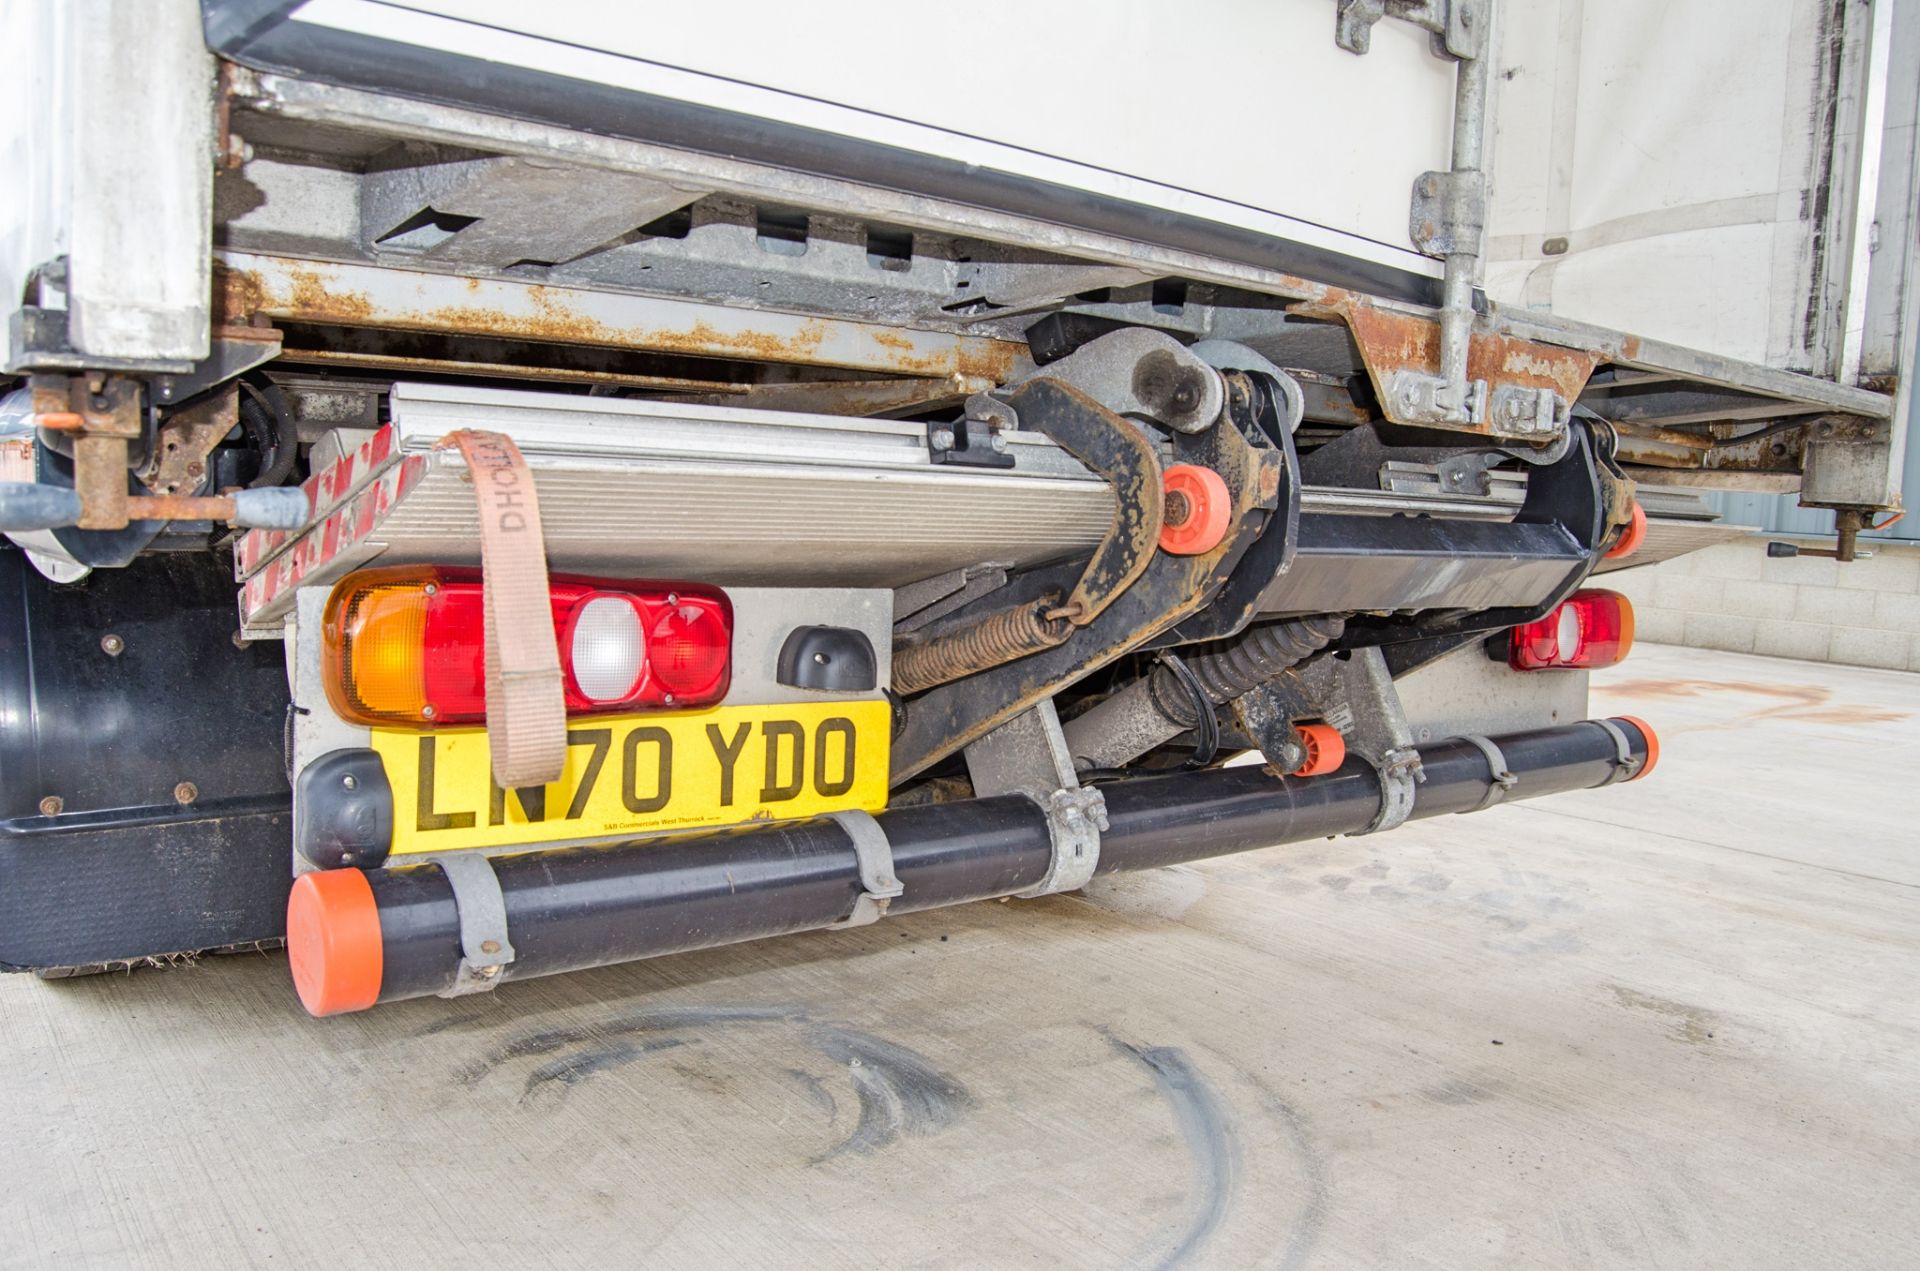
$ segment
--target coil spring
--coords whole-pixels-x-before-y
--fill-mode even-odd
[[[1271,679],[1325,647],[1344,633],[1345,619],[1335,614],[1277,622],[1250,629],[1235,641],[1200,647],[1205,651],[1185,653],[1185,660],[1213,704],[1224,703]],[[1155,706],[1171,721],[1191,728],[1196,719],[1193,699],[1164,667],[1156,669],[1151,682]]]
[[[907,696],[1051,648],[1065,641],[1073,626],[1063,619],[1048,619],[1045,614],[1059,605],[1059,596],[1049,596],[1029,604],[988,614],[966,627],[894,650],[892,683],[896,692]]]

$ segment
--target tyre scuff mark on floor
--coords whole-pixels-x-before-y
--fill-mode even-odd
[[[564,1093],[592,1078],[665,1051],[700,1043],[704,1032],[741,1027],[770,1026],[794,1028],[814,1052],[847,1076],[860,1110],[849,1136],[810,1159],[815,1166],[845,1154],[866,1155],[890,1146],[904,1137],[932,1136],[952,1127],[974,1103],[967,1088],[916,1051],[846,1024],[814,1018],[802,1007],[653,1007],[579,1025],[538,1030],[507,1041],[457,1075],[462,1085],[474,1086],[502,1066],[520,1059],[554,1055],[527,1076],[522,1101],[547,1088]],[[838,1113],[838,1102],[824,1081],[800,1068],[786,1067],[780,1073],[833,1123]]]
[[[1240,1150],[1224,1105],[1181,1048],[1138,1046],[1109,1035],[1109,1039],[1119,1052],[1132,1058],[1147,1069],[1168,1104],[1187,1147],[1193,1170],[1193,1185],[1188,1223],[1170,1249],[1153,1265],[1162,1269],[1180,1266],[1203,1247],[1224,1219],[1240,1174]]]

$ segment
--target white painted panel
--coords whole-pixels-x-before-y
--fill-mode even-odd
[[[0,84],[0,158],[7,191],[0,199],[0,313],[12,313],[32,272],[65,257],[69,336],[75,349],[104,358],[194,360],[208,350],[213,62],[204,45],[196,0],[8,0],[0,5],[0,41],[12,56]]]
[[[71,147],[65,142],[71,131],[67,54],[77,14],[73,9],[44,4],[13,2],[0,4],[0,42],[10,53],[8,73],[0,76],[0,171],[5,171],[5,195],[0,197],[0,285],[6,300],[0,312],[9,312],[19,303],[31,271],[67,253],[67,209],[71,188]]]
[[[67,0],[78,15],[69,51],[73,133],[62,139],[72,150],[74,192],[70,216],[69,334],[75,349],[103,357],[199,359],[208,353],[214,64],[204,45],[197,8],[185,0]]]
[[[1807,299],[1814,275],[1813,206],[1824,172],[1813,150],[1820,69],[1822,0],[1509,0],[1502,8],[1487,287],[1495,298],[1726,355],[1802,370],[1808,366]],[[1566,242],[1564,255],[1543,250],[1555,238]]]
[[[1430,268],[1408,250],[1407,201],[1415,177],[1446,162],[1450,133],[1452,66],[1431,54],[1426,33],[1396,20],[1379,24],[1365,58],[1335,46],[1333,0],[976,0],[963,6],[876,0],[798,6],[790,0],[731,0],[727,3],[613,6],[593,0],[395,0],[313,0],[298,19],[449,48],[453,35],[408,23],[406,11],[551,41],[544,50],[495,42],[482,55],[558,68],[560,45],[700,74],[667,87],[675,95],[953,157],[974,158],[966,138],[1084,166],[1067,183],[1104,192],[1098,174],[1114,174],[1358,235],[1408,254],[1397,265]],[[986,166],[1020,171],[1014,156],[985,155]],[[932,127],[947,136],[903,134],[900,120]],[[627,80],[645,92],[660,84],[634,68]],[[741,85],[776,89],[777,95],[741,93]],[[852,109],[853,116],[822,111],[822,105]],[[575,72],[594,75],[583,58]]]
[[[961,7],[862,0],[798,7],[789,0],[732,0],[727,4],[614,6],[578,0],[309,0],[299,19],[676,97],[955,158],[1434,272],[1407,243],[1407,193],[1419,172],[1445,166],[1452,104],[1452,67],[1431,53],[1426,33],[1395,19],[1378,23],[1364,58],[1333,44],[1334,0],[978,0]],[[1504,0],[1499,9],[1488,286],[1495,298],[1773,365],[1806,368],[1817,354],[1804,317],[1817,270],[1811,210],[1825,171],[1815,152],[1826,0]],[[1564,238],[1565,255],[1542,250]]]

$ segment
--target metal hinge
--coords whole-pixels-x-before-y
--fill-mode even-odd
[[[1435,54],[1465,60],[1477,56],[1483,44],[1485,19],[1484,0],[1337,0],[1335,43],[1349,52],[1362,55],[1369,51],[1372,26],[1385,17],[1393,17],[1421,27],[1432,33]]]

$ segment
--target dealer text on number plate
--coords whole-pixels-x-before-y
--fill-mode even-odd
[[[567,765],[559,782],[506,791],[493,784],[485,729],[373,730],[372,745],[381,757],[394,792],[394,855],[475,847],[504,846],[800,818],[847,809],[881,810],[886,802],[891,711],[885,701],[845,701],[832,703],[726,707],[702,711],[607,718],[579,717],[569,723]]]

